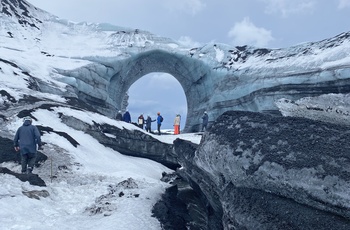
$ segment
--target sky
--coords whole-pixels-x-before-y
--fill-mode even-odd
[[[344,32],[350,31],[350,0],[251,0],[247,1],[229,0],[135,0],[49,0],[29,0],[30,3],[61,18],[77,22],[83,21],[100,23],[106,22],[119,26],[145,30],[157,35],[195,46],[211,42],[228,44],[233,46],[244,45],[250,45],[269,48],[282,48],[312,41],[318,41],[329,38]],[[141,113],[156,116],[157,111],[164,114],[165,120],[162,128],[171,128],[176,114],[180,114],[182,118],[181,127],[184,127],[187,114],[187,101],[181,86],[173,76],[165,74],[155,73],[147,77],[143,77],[132,85],[129,91],[129,110],[134,122]]]
[[[139,0],[73,0],[29,0],[30,3],[59,17],[77,22],[85,21],[92,22],[108,22],[114,25],[145,30],[157,35],[179,40],[202,44],[210,42],[224,43],[231,45],[252,45],[271,48],[282,48],[305,42],[322,40],[350,30],[350,0],[251,0],[247,1],[235,0]]]
[[[185,94],[180,84],[172,75],[163,73],[155,73],[146,75],[134,83],[129,90],[129,104],[128,109],[131,115],[132,121],[134,122],[142,113],[145,119],[149,115],[153,121],[157,118],[157,113],[160,112],[163,117],[162,129],[173,129],[173,125],[176,114],[181,114],[180,130],[185,127],[185,120],[187,116],[187,102]],[[157,125],[154,121],[151,127],[153,132],[157,129]]]

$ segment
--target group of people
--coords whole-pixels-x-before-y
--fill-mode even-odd
[[[156,121],[157,123],[157,127],[158,135],[161,135],[160,128],[163,121],[163,117],[160,114],[160,112],[157,113],[157,118],[153,120],[150,116],[151,115],[147,115],[147,116],[146,120],[143,115],[142,113],[138,118],[137,124],[142,130],[144,127],[145,126],[146,131],[151,133],[151,123]]]
[[[137,126],[142,129],[145,127],[146,132],[151,132],[151,123],[157,121],[157,130],[159,135],[161,135],[160,128],[162,124],[163,120],[163,118],[158,111],[157,115],[157,119],[152,119],[148,114],[146,120],[143,115],[143,114],[140,115],[137,120]],[[118,111],[117,115],[116,116],[116,120],[125,121],[123,122],[131,123],[131,116],[128,110],[127,109],[123,115],[121,111]],[[180,114],[176,114],[176,116],[174,120],[174,133],[175,135],[180,134],[180,130],[181,118]],[[201,130],[202,132],[207,130],[208,122],[209,119],[206,110],[201,118],[202,120],[202,125]]]
[[[157,117],[156,119],[152,119],[148,114],[146,120],[143,115],[143,114],[140,115],[137,120],[137,126],[141,128],[142,129],[146,128],[144,129],[148,132],[151,132],[151,123],[156,121],[157,123],[157,127],[158,135],[161,135],[160,127],[161,127],[163,121],[163,117],[161,116],[160,112],[157,113]],[[131,116],[128,110],[123,114],[121,114],[123,113],[119,110],[116,116],[116,120],[125,121],[123,122],[131,123]]]

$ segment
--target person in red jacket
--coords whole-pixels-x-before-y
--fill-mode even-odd
[[[180,114],[177,114],[174,120],[174,133],[175,135],[180,134],[180,128],[181,118]]]

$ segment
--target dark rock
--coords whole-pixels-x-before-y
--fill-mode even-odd
[[[164,143],[137,129],[133,130],[123,129],[107,124],[101,124],[95,123],[92,125],[87,124],[82,121],[70,116],[65,116],[64,113],[61,117],[63,123],[77,130],[84,131],[93,137],[106,147],[109,147],[125,155],[145,158],[153,160],[173,169],[180,167],[178,163],[176,154],[173,153],[171,144]]]
[[[7,162],[15,162],[20,164],[20,153],[15,151],[13,145],[13,140],[6,138],[0,136],[0,163]],[[40,166],[42,162],[46,161],[48,159],[46,155],[45,155],[40,151],[38,151],[37,154],[36,162],[35,166],[38,167]]]
[[[0,136],[0,163],[12,161],[13,162],[20,162],[20,154],[14,150],[14,145],[13,140],[7,139],[9,138],[4,138]]]
[[[33,190],[31,191],[23,191],[22,193],[28,197],[29,198],[40,200],[40,197],[46,198],[47,197],[50,195],[48,191],[47,190],[43,190],[39,191],[40,190]]]
[[[153,216],[157,218],[161,223],[163,229],[171,230],[174,229],[188,229],[197,230],[214,229],[221,230],[222,226],[220,221],[213,222],[212,215],[209,211],[207,203],[207,199],[204,198],[200,190],[192,189],[190,185],[184,180],[179,176],[172,180],[172,186],[166,190],[161,199],[154,206],[152,210]],[[165,175],[163,176],[167,177],[170,175]]]
[[[52,132],[58,134],[60,136],[61,136],[67,140],[75,147],[76,147],[80,144],[77,141],[68,134],[64,132],[58,131],[53,130],[51,127],[37,126],[39,130],[41,133],[45,132],[50,133]]]
[[[186,140],[176,139],[174,142],[174,150],[179,157],[178,159],[180,164],[182,165],[182,168],[177,170],[178,175],[190,185],[193,190],[197,195],[199,201],[196,203],[201,203],[204,207],[196,212],[202,216],[200,223],[197,220],[197,224],[201,223],[201,229],[223,229],[222,218],[223,213],[221,201],[218,199],[219,195],[216,189],[213,184],[207,182],[207,172],[204,171],[199,167],[193,163],[193,158],[198,148],[198,145]]]
[[[144,133],[138,130],[134,130],[118,129],[117,127],[111,126],[107,124],[98,125],[96,124],[89,133],[95,137],[101,143],[106,146],[110,147],[119,152],[125,155],[147,158],[153,160],[162,164],[172,169],[176,169],[180,166],[177,161],[177,157],[173,154],[172,149],[172,145],[161,142],[147,134]],[[111,134],[115,136],[115,138],[111,138],[104,134]]]
[[[222,221],[223,229],[350,229],[350,200],[347,192],[350,186],[350,175],[348,170],[350,166],[349,143],[350,135],[346,127],[302,118],[276,117],[259,113],[232,111],[224,113],[204,135],[200,145],[197,149],[188,142],[178,141],[174,143],[179,162],[183,166],[180,173],[188,181],[195,190],[203,192],[214,215],[219,214],[216,219]]]
[[[0,173],[12,175],[14,176],[23,182],[29,181],[28,182],[32,185],[44,187],[42,186],[46,186],[45,182],[36,174],[22,174],[16,173],[8,169],[9,168],[0,167]]]
[[[169,230],[188,230],[187,225],[190,221],[190,218],[187,209],[186,203],[177,198],[178,190],[177,186],[172,186],[166,190],[165,194],[162,195],[162,199],[166,202],[157,202],[154,207],[152,212],[154,216],[158,218],[162,224],[162,229]]]

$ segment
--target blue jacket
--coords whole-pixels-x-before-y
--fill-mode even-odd
[[[126,111],[123,116],[123,121],[129,123],[131,123],[131,116],[129,112],[127,111]]]
[[[161,124],[162,123],[161,119],[161,115],[158,115],[157,120],[157,124]]]
[[[37,151],[37,145],[41,146],[41,138],[40,133],[37,127],[33,125],[32,126],[30,121],[25,121],[21,127],[19,127],[15,135],[14,140],[14,146],[16,147],[20,146],[20,153],[23,154],[32,153],[36,153]]]

